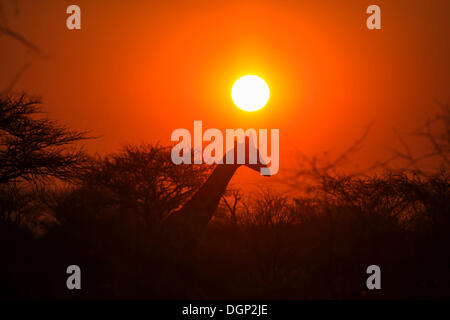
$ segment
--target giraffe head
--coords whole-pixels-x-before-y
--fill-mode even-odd
[[[256,143],[247,136],[246,135],[244,142],[239,143],[236,139],[234,142],[234,148],[229,150],[224,157],[223,163],[230,163],[230,158],[235,160],[231,162],[235,165],[238,166],[244,165],[256,171],[261,172],[261,168],[268,168],[267,163],[262,157],[259,150],[255,144]],[[242,152],[244,155],[246,156],[242,156]],[[241,153],[241,156],[238,154]],[[244,160],[244,162],[241,161]]]

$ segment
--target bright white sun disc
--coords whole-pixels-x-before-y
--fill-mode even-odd
[[[255,75],[247,75],[238,79],[234,84],[232,88],[232,98],[237,107],[243,110],[248,111],[255,111],[260,109],[265,106],[269,98],[270,94],[269,88],[265,81],[261,78]]]

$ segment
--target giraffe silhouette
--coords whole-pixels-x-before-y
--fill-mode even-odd
[[[177,297],[186,297],[186,290],[191,287],[195,281],[195,256],[199,238],[211,219],[225,191],[228,184],[239,167],[243,165],[259,172],[261,168],[266,168],[267,166],[257,149],[257,158],[260,162],[256,164],[249,164],[250,139],[247,136],[244,143],[245,153],[245,164],[238,164],[236,160],[237,157],[236,152],[239,148],[238,144],[235,140],[234,148],[229,150],[223,158],[222,164],[217,164],[213,171],[202,186],[199,189],[184,205],[181,209],[171,214],[163,223],[163,237],[164,241],[163,246],[170,265],[172,267],[171,278],[172,287]],[[230,157],[231,153],[235,161],[233,164],[226,164],[226,159]],[[173,277],[174,273],[179,276]]]
[[[244,165],[256,171],[260,172],[260,168],[268,168],[261,156],[257,148],[257,157],[260,163],[253,164],[249,164],[249,159],[250,141],[247,136],[244,143],[245,157],[245,164],[238,164],[236,160],[236,152],[239,148],[237,142],[234,143],[234,148],[229,150],[222,159],[222,164],[218,164],[206,181],[184,206],[179,210],[173,213],[165,220],[163,224],[165,228],[176,229],[176,231],[183,232],[184,236],[190,234],[195,238],[203,231],[211,219],[219,203],[220,199],[223,195],[229,182],[239,167]],[[226,160],[231,153],[234,158],[233,164],[226,164]]]

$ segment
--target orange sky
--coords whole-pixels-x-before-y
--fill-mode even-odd
[[[102,153],[116,151],[122,144],[156,140],[168,145],[172,130],[182,127],[193,130],[193,120],[203,120],[204,128],[280,128],[280,174],[289,164],[296,149],[311,155],[325,150],[340,151],[359,137],[369,123],[373,122],[373,128],[358,161],[361,166],[374,159],[386,157],[387,148],[396,144],[392,128],[407,131],[414,129],[436,110],[435,100],[450,102],[450,48],[449,1],[398,0],[394,1],[185,1],[113,0],[41,1],[21,0],[19,16],[9,18],[10,26],[38,45],[46,55],[38,58],[15,41],[4,36],[0,36],[0,84],[2,89],[25,62],[34,61],[14,89],[42,96],[50,116],[78,129],[87,129],[103,137],[87,144],[89,151]],[[265,79],[271,89],[271,97],[266,107],[255,113],[247,113],[235,107],[230,96],[231,86],[236,79],[245,74],[256,74]],[[77,3],[82,9],[82,31],[68,31],[65,26],[66,6]],[[381,6],[382,30],[367,30],[365,23],[367,16],[365,9],[370,3]]]

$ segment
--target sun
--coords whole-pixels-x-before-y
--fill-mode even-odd
[[[265,106],[269,98],[270,94],[269,88],[265,81],[261,78],[255,75],[245,75],[237,80],[233,85],[231,94],[233,100],[237,107],[243,110],[252,112],[260,109]]]

